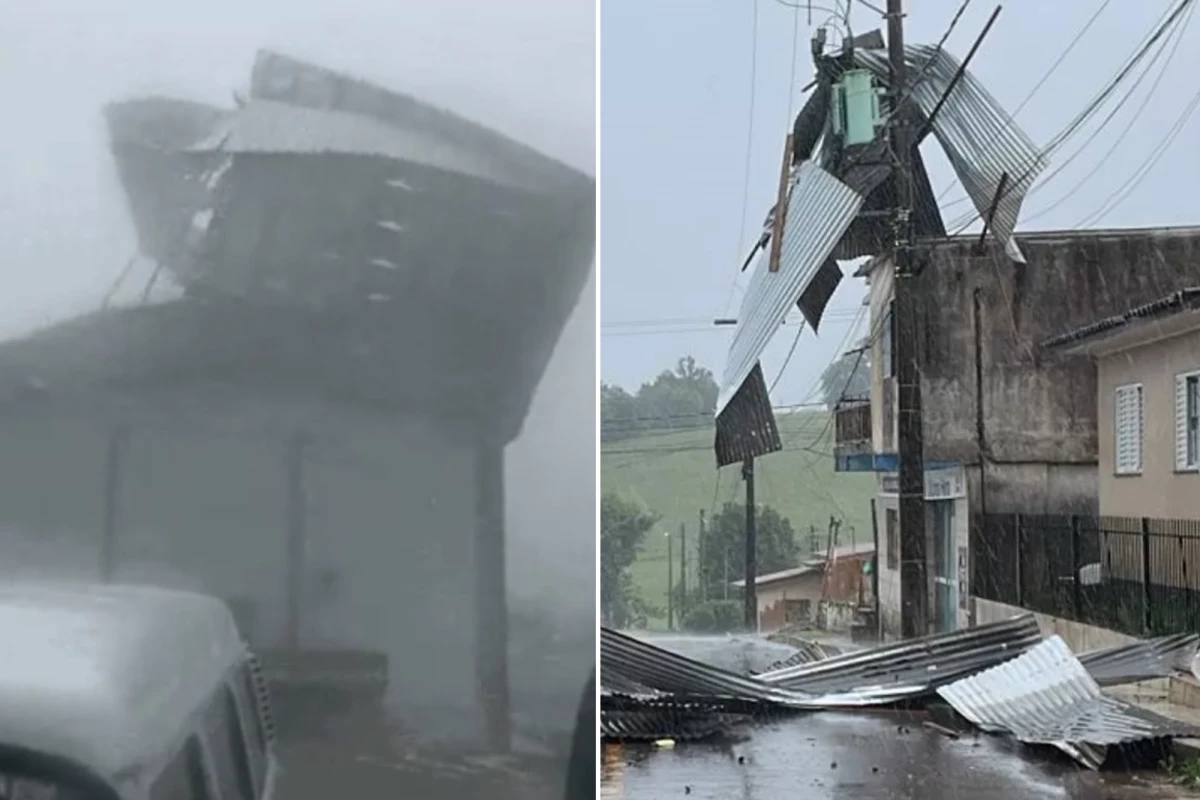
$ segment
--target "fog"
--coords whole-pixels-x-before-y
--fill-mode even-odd
[[[155,0],[56,0],[34,3],[0,0],[0,90],[5,108],[0,147],[0,336],[7,340],[98,308],[138,248],[125,197],[119,184],[100,111],[107,102],[161,94],[230,108],[236,91],[244,91],[256,51],[265,47],[406,93],[507,134],[590,175],[595,175],[595,9],[589,0],[512,0],[506,3],[448,0],[435,3],[398,0],[214,0],[203,4]],[[595,279],[592,275],[557,346],[520,436],[506,452],[506,513],[509,591],[515,613],[548,617],[559,632],[580,643],[561,685],[582,687],[592,655],[595,559]]]

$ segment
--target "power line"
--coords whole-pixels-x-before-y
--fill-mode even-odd
[[[1040,90],[1061,65],[1102,13],[1110,4],[1113,0],[1104,0],[1083,26],[1076,34],[1038,81],[1022,100],[1011,114],[1011,121],[1005,130],[1011,128],[1019,114]],[[939,202],[951,191],[961,183],[956,177],[936,198]],[[969,197],[965,195],[943,205],[947,207],[969,201]]]
[[[754,123],[756,103],[758,34],[759,0],[753,0],[752,7],[753,21],[752,25],[750,87],[746,145],[744,164],[743,198],[738,237],[737,258],[741,258],[744,246],[750,194]],[[723,314],[728,312],[736,287],[737,279],[736,274],[730,286],[723,310]]]
[[[1141,114],[1155,94],[1163,78],[1167,73],[1183,39],[1191,19],[1191,11],[1183,21],[1172,33],[1174,39],[1168,52],[1166,41],[1158,50],[1126,94],[1113,109],[1097,131],[1102,130],[1105,126],[1132,95],[1148,75],[1163,54],[1167,52],[1167,58],[1141,103],[1133,113],[1125,127],[1117,134],[1111,146],[1097,161],[1096,165],[1090,170],[1064,194],[1049,205],[1025,219],[1026,223],[1046,215],[1074,195],[1103,168],[1107,166],[1109,158],[1123,142],[1125,136],[1141,118]],[[1044,184],[1059,173],[1087,148],[1087,142],[1042,180]],[[1095,133],[1089,142],[1095,140]]]
[[[1197,92],[1167,134],[1134,175],[1105,200],[1099,209],[1079,222],[1075,227],[1081,227],[1092,224],[1116,208],[1128,198],[1132,192],[1153,169],[1161,158],[1168,150],[1185,127],[1200,104],[1200,92]]]
[[[1080,127],[1093,117],[1103,104],[1163,35],[1172,27],[1178,18],[1191,4],[1194,0],[1180,0],[1178,5],[1166,13],[1157,26],[1142,42],[1118,72],[1073,120],[1040,151],[1039,155],[1043,158],[1060,147],[1078,131]],[[982,212],[976,211],[966,214],[952,225],[957,227],[949,236],[957,236],[981,218]],[[1021,185],[1043,159],[1039,158],[1024,174],[1006,184],[1008,188],[998,194],[998,200],[1008,196],[1014,188]],[[1030,193],[1039,188],[1045,184],[1038,184]]]

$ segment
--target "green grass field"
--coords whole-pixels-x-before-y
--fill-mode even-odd
[[[738,465],[727,467],[718,474],[713,449],[713,430],[705,428],[681,432],[660,432],[603,444],[601,481],[603,489],[634,500],[661,517],[657,530],[647,537],[639,561],[633,566],[633,578],[643,599],[656,606],[666,607],[668,530],[676,537],[681,523],[687,525],[689,572],[694,569],[699,511],[710,514],[727,502],[744,500],[744,486]],[[802,553],[807,551],[810,527],[814,525],[823,543],[831,515],[842,520],[839,543],[871,540],[870,501],[876,486],[873,473],[834,473],[832,454],[832,423],[827,412],[803,412],[780,415],[777,419],[785,450],[756,460],[756,502],[773,507],[791,522]],[[677,541],[674,554],[676,576],[679,556]]]

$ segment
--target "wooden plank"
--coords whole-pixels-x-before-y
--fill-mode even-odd
[[[789,179],[792,157],[793,135],[789,133],[786,137],[772,231],[770,244],[769,271],[774,274],[779,270],[782,247],[782,239],[787,210]]]

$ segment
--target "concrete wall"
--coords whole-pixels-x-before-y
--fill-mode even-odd
[[[481,724],[475,689],[474,452],[420,421],[341,414],[321,417],[319,436],[306,461],[308,569],[304,577],[304,643],[382,649],[390,655],[389,703],[409,722],[433,733],[471,737]],[[259,641],[279,640],[284,626],[287,522],[283,439],[243,431],[134,426],[123,461],[116,538],[117,579],[198,589],[226,598],[253,601]],[[99,575],[107,426],[95,418],[46,415],[21,417],[0,424],[0,572],[6,576],[31,575],[96,579]]]
[[[1040,613],[1033,613],[1044,635],[1059,635],[1074,652],[1079,653],[1126,644],[1139,640],[1135,637],[1107,629]],[[978,598],[972,598],[975,607],[976,623],[978,625],[1001,621],[1025,613],[1031,613],[1027,609]]]
[[[987,477],[987,510],[1073,510],[1095,502],[1096,479],[1088,477],[1098,458],[1095,364],[1086,357],[1048,358],[1036,348],[1046,338],[1162,297],[1189,281],[1200,258],[1200,229],[1026,235],[1020,239],[1028,264],[1010,263],[996,244],[977,255],[971,242],[957,240],[937,246],[915,285],[925,303],[919,334],[925,404],[923,410],[926,436],[926,458],[972,464],[985,460],[991,465]],[[979,376],[982,392],[977,391],[976,363],[982,367]]]
[[[1175,375],[1200,369],[1200,330],[1184,334],[1098,359],[1098,429],[1100,514],[1117,516],[1200,519],[1200,478],[1194,470],[1175,472]],[[1143,470],[1140,475],[1116,475],[1114,459],[1115,433],[1115,391],[1117,386],[1140,382],[1143,387],[1144,421]]]

